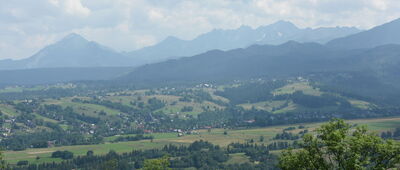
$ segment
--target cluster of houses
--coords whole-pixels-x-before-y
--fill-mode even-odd
[[[7,137],[11,135],[12,129],[13,128],[9,127],[1,126],[0,129],[0,136],[3,137]],[[3,122],[8,124],[12,124],[16,123],[16,119],[14,118],[8,118],[10,119],[5,119]]]
[[[187,130],[177,129],[173,129],[173,132],[176,132],[178,137],[181,137],[185,135],[198,135],[199,133],[198,131],[194,130]]]
[[[215,87],[211,84],[203,83],[204,84],[200,84],[196,85],[196,88],[211,88]]]

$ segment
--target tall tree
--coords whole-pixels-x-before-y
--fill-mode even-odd
[[[159,159],[149,159],[145,160],[144,165],[144,170],[170,170],[169,165],[170,165],[169,158],[166,156],[163,157]]]
[[[354,130],[352,130],[350,125],[339,119],[335,119],[319,128],[316,135],[306,134],[303,139],[302,149],[294,151],[290,149],[282,153],[279,162],[279,167],[284,170],[295,169],[351,169],[355,170],[368,169],[383,169],[396,168],[400,162],[400,144],[392,140],[385,140],[374,134],[368,133],[365,126],[358,127]]]
[[[3,154],[1,150],[0,151],[0,170],[3,169],[5,169],[6,165],[5,167],[5,162],[3,158]]]

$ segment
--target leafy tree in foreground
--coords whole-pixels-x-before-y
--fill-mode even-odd
[[[400,162],[400,144],[392,140],[385,140],[373,134],[367,132],[366,127],[358,127],[354,130],[352,130],[350,125],[339,119],[335,119],[317,129],[317,134],[314,136],[310,134],[306,134],[303,138],[303,145],[301,150],[292,150],[290,149],[282,153],[282,155],[279,160],[279,167],[284,170],[303,169],[324,169],[328,170],[333,169],[341,169],[345,170],[350,169],[354,170],[369,169],[384,169],[395,168]]]

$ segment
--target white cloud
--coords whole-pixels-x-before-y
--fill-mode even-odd
[[[302,27],[337,26],[355,26],[366,29],[400,17],[400,1],[396,0],[284,0],[157,0],[29,0],[13,0],[11,1],[0,1],[0,59],[29,57],[44,46],[53,42],[71,32],[76,32],[91,40],[95,41],[120,51],[127,51],[153,44],[171,35],[184,39],[190,39],[216,28],[225,29],[237,28],[241,25],[248,25],[254,27],[269,24],[278,20],[288,20]]]
[[[156,9],[151,9],[150,11],[149,9],[148,15],[151,21],[152,20],[156,20],[154,21],[163,20],[165,18],[161,11]]]
[[[65,5],[65,8],[66,12],[73,15],[84,16],[86,16],[85,17],[89,15],[91,11],[87,8],[83,6],[80,0],[66,0],[64,1]]]
[[[59,6],[60,2],[59,0],[48,0],[49,2],[50,3],[56,6]]]
[[[370,2],[372,3],[372,5],[377,9],[382,10],[382,11],[387,9],[387,2],[383,0],[374,0]]]

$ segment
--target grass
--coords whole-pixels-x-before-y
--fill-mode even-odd
[[[280,101],[266,101],[255,103],[254,103],[243,104],[239,105],[246,109],[250,109],[253,107],[257,108],[256,109],[268,111],[276,114],[290,112],[299,109],[298,105],[294,104],[292,101],[288,101],[282,100]],[[308,82],[297,82],[286,85],[283,87],[276,89],[271,94],[276,95],[291,94],[297,91],[302,91],[304,94],[309,95],[319,96],[323,93],[317,89],[313,88]],[[289,102],[287,106],[285,107],[286,102]],[[320,109],[322,108],[317,108]]]
[[[84,103],[74,102],[71,101],[71,98],[62,98],[64,99],[56,100],[49,100],[44,103],[45,104],[55,104],[60,105],[63,107],[72,107],[74,110],[75,111],[79,113],[83,113],[86,115],[96,117],[100,114],[97,114],[101,111],[103,111],[107,113],[107,115],[116,115],[121,112],[117,111],[119,110],[111,109],[109,108],[104,106],[93,104]]]
[[[35,91],[42,90],[46,89],[46,86],[37,86],[29,88],[16,86],[14,87],[6,87],[2,89],[0,89],[0,93],[17,93],[25,91],[23,90],[28,91]]]
[[[225,103],[229,103],[229,99],[226,98],[221,96],[215,95],[215,92],[219,90],[211,88],[203,88],[203,91],[208,92],[214,100],[218,100],[223,102]],[[224,89],[223,88],[219,88],[220,91]]]
[[[6,115],[11,116],[17,116],[18,114],[16,110],[11,106],[3,104],[0,104],[0,111]]]
[[[199,135],[187,135],[182,137],[170,138],[166,140],[171,141],[178,143],[191,143],[195,141],[200,140],[208,141],[214,144],[222,146],[226,146],[231,143],[234,142],[244,142],[251,139],[258,140],[260,135],[265,136],[266,140],[268,138],[272,138],[278,131],[262,129],[230,130],[218,129],[214,129],[210,131],[212,132],[207,132],[203,130],[199,131]],[[227,135],[224,135],[224,131],[227,131]]]
[[[291,126],[297,127],[299,124],[294,125],[274,126],[270,127],[247,129],[212,129],[210,133],[206,130],[197,130],[198,134],[190,135],[186,135],[178,138],[176,133],[155,133],[150,135],[155,137],[153,141],[147,140],[113,143],[107,143],[95,145],[86,145],[68,146],[48,148],[38,149],[29,149],[22,151],[5,151],[4,156],[8,163],[15,163],[21,160],[27,160],[32,163],[35,162],[39,163],[43,162],[60,161],[59,159],[54,159],[50,157],[52,152],[59,150],[68,150],[74,153],[75,156],[81,155],[85,155],[88,150],[93,150],[95,154],[105,154],[112,150],[120,153],[132,151],[134,149],[143,149],[160,148],[167,144],[182,144],[186,145],[198,140],[204,140],[223,147],[233,142],[243,142],[252,139],[258,143],[263,143],[268,144],[275,135],[276,133],[280,133],[284,129]],[[400,127],[400,117],[395,118],[364,119],[346,121],[352,124],[367,125],[369,130],[376,132],[384,131]],[[310,123],[308,124],[303,124],[310,132],[324,123]],[[259,142],[258,140],[260,136],[264,136],[264,142]],[[230,159],[239,159],[240,155],[235,155]],[[106,139],[109,141],[117,137],[110,137]],[[38,155],[42,159],[35,160]],[[297,129],[292,131],[296,133],[300,130]],[[227,131],[227,135],[224,135],[224,131]]]
[[[351,103],[352,106],[362,109],[369,109],[371,106],[371,104],[367,102],[359,100],[349,99],[351,100],[347,100]]]
[[[250,103],[242,104],[238,105],[241,106],[245,109],[247,109],[249,110],[253,108],[254,107],[259,110],[263,110],[271,112],[273,109],[274,108],[280,107],[285,104],[286,101],[282,101],[284,100],[280,101],[267,101],[255,103]]]
[[[318,90],[319,89],[315,89],[307,82],[296,82],[298,83],[289,84],[283,87],[277,89],[273,91],[273,95],[291,94],[295,92],[296,91],[303,91],[304,94],[319,96],[323,93]]]
[[[44,121],[49,122],[56,123],[59,121],[45,117],[37,113],[32,113],[34,114],[36,118],[41,119]]]
[[[140,96],[110,96],[106,97],[106,100],[109,100],[113,102],[119,102],[125,105],[132,106],[130,102],[144,102],[142,103],[147,104],[148,100],[152,98],[155,98],[164,102],[165,102],[166,106],[158,110],[168,114],[175,114],[179,112],[180,113],[185,115],[189,115],[196,116],[200,113],[204,111],[203,107],[208,107],[212,109],[215,108],[219,108],[219,109],[223,108],[223,107],[211,102],[206,101],[202,103],[190,102],[182,102],[178,100],[182,97],[170,95],[151,95],[149,96],[141,96],[139,101],[138,98]],[[191,106],[193,107],[193,111],[189,112],[181,112],[181,109],[186,106]]]
[[[109,143],[94,145],[86,145],[68,146],[48,148],[38,149],[30,149],[23,151],[7,151],[5,154],[5,160],[9,163],[15,163],[21,160],[28,160],[29,162],[33,162],[37,161],[36,158],[38,155],[41,159],[37,163],[52,161],[61,161],[58,159],[51,158],[51,153],[58,150],[67,150],[73,152],[74,156],[85,155],[87,151],[92,150],[96,154],[102,155],[107,153],[111,150],[113,150],[120,153],[125,152],[129,152],[135,149],[137,150],[141,150],[155,148],[160,148],[165,145],[171,143],[163,140],[152,142],[148,140],[144,140],[142,141],[125,142],[113,143]],[[177,144],[179,143],[174,143]]]
[[[129,106],[133,106],[129,103],[132,101],[137,101],[137,97],[133,96],[109,96],[104,99],[111,101],[112,102],[119,102],[123,104]]]
[[[282,100],[278,100],[276,101],[267,101],[255,103],[250,103],[242,104],[238,105],[242,107],[245,109],[249,110],[253,108],[253,107],[259,110],[263,110],[277,114],[282,113],[284,113],[296,110],[298,106],[291,101],[290,100],[288,104],[286,107],[284,106],[287,101]]]
[[[23,88],[21,87],[7,87],[5,88],[0,90],[0,93],[9,93],[18,92],[22,92],[23,90]]]
[[[176,133],[159,133],[151,134],[156,138],[152,141],[148,140],[125,142],[100,144],[96,145],[86,145],[68,146],[48,148],[38,149],[29,149],[22,151],[5,151],[5,160],[10,163],[15,163],[21,160],[26,160],[39,163],[49,161],[60,161],[60,160],[51,158],[51,153],[58,150],[67,150],[73,152],[75,156],[81,155],[85,155],[88,150],[93,150],[95,154],[105,154],[112,150],[120,153],[132,151],[134,149],[143,149],[160,148],[167,144],[188,144],[198,140],[206,140],[218,145],[225,146],[233,142],[243,142],[247,139],[258,139],[260,135],[266,136],[265,138],[271,137],[282,129],[279,128],[265,128],[261,129],[228,130],[228,135],[223,135],[224,129],[214,129],[209,132],[205,130],[199,130],[199,135],[188,135],[178,138]],[[39,160],[35,160],[38,155],[41,159]],[[112,140],[114,138],[107,138],[108,140]]]
[[[211,109],[209,110],[222,109],[223,107],[216,104],[208,101],[205,101],[201,103],[193,102],[178,102],[175,104],[174,105],[168,104],[163,108],[161,109],[158,110],[163,112],[169,114],[174,114],[178,112],[181,114],[197,116],[200,113],[205,111],[202,107]],[[185,106],[189,106],[193,107],[193,111],[187,112],[181,112],[181,109],[185,107]]]
[[[273,113],[277,114],[289,112],[290,112],[295,110],[299,107],[291,101],[288,103],[288,106],[280,109],[278,110],[273,111]]]
[[[398,127],[400,127],[400,118],[386,118],[382,119],[366,119],[365,121],[361,120],[359,120],[349,121],[349,122],[360,125],[366,125],[370,131],[379,132],[386,130],[392,130]]]
[[[243,153],[236,153],[234,154],[229,154],[229,158],[230,157],[228,161],[224,164],[242,164],[248,162],[250,162],[249,158]]]

